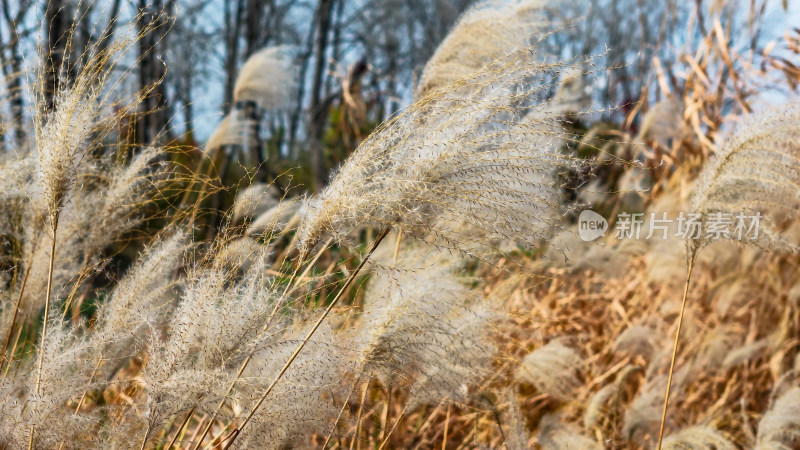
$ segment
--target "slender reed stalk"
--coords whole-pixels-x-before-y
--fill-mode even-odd
[[[669,400],[671,386],[675,364],[679,344],[681,327],[685,309],[692,272],[697,251],[696,249],[691,249],[688,258],[688,262],[686,279],[682,302],[677,324],[677,328],[675,337],[666,390],[657,446],[657,450],[661,449]]]
[[[446,446],[448,438],[448,428],[450,419],[451,407],[453,405],[448,405],[446,413],[446,416],[444,426],[442,445],[442,450],[446,450]]]
[[[8,374],[9,370],[13,361],[13,355],[15,354],[24,326],[22,324],[18,329],[15,339],[10,352],[11,357],[9,359],[3,374],[4,379]],[[25,323],[27,318],[27,314],[24,314],[22,322]],[[16,369],[15,372],[16,375]]]
[[[386,437],[382,442],[378,449],[378,450],[382,450],[385,447],[389,440],[392,434],[400,422],[406,411],[408,406],[406,404],[406,406],[401,412],[398,416],[392,428],[389,432]]]
[[[2,354],[0,354],[0,369],[2,369],[6,356],[17,318],[27,282],[29,277],[30,271],[29,269],[31,261],[33,257],[31,256],[25,269],[25,274],[21,285],[20,290],[15,306],[15,308],[11,323],[10,323],[7,337],[4,345]]]
[[[333,309],[355,279],[363,267],[391,229],[386,227],[378,236],[368,252],[353,272],[352,272],[329,305],[287,361],[283,367],[256,404],[251,410],[241,425],[235,429],[232,438],[222,450],[226,450],[231,446],[242,430],[252,418],[266,398],[294,361],[313,335],[321,325],[324,320]]]
[[[325,250],[332,239],[329,239],[326,244],[319,250],[302,274],[298,277],[299,270],[303,262],[299,262],[288,282],[286,287],[282,295],[276,302],[275,307],[271,313],[269,322],[279,308],[289,289],[295,285],[297,280],[303,278]],[[226,398],[232,391],[240,377],[252,358],[253,354],[255,350],[253,350],[245,359],[239,369],[236,376],[230,385],[226,393],[226,396],[222,399],[212,415],[211,420],[204,430],[199,440],[192,450],[197,450],[210,430],[214,420],[224,404]]]
[[[330,433],[328,434],[324,443],[323,442],[322,450],[326,448],[329,442],[335,431],[339,421],[344,411],[347,407],[348,403],[360,380],[360,376],[355,382],[353,387],[348,391],[348,395],[344,402],[334,423]]]
[[[361,430],[361,426],[362,422],[364,405],[366,401],[366,397],[369,389],[370,381],[369,379],[365,382],[357,413],[356,426],[355,432],[350,444],[349,449],[353,450],[355,443],[359,438]]]
[[[175,434],[169,444],[165,448],[166,450],[170,450],[176,442],[182,431],[187,424],[191,418],[195,408],[193,406],[186,415],[185,419],[177,430]]]
[[[41,378],[44,360],[44,349],[46,340],[48,320],[49,315],[50,299],[52,291],[52,285],[54,266],[57,238],[57,232],[59,216],[57,209],[52,216],[52,237],[51,250],[49,262],[48,275],[44,312],[39,354],[37,368],[36,385],[35,391],[38,396],[41,386]],[[35,432],[35,427],[31,425],[28,449],[33,449],[33,444]]]
[[[385,386],[386,398],[386,403],[384,413],[381,419],[381,431],[379,435],[379,439],[381,440],[385,437],[391,414],[392,400],[392,385]]]
[[[254,352],[253,350],[245,359],[239,369],[236,376],[229,386],[225,396],[220,402],[215,410],[212,414],[208,423],[196,444],[193,448],[193,450],[197,450],[200,446],[211,428],[217,415],[224,404],[225,400],[230,394],[250,361],[252,358]]]

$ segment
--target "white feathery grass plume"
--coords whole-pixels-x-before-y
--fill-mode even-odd
[[[408,408],[413,408],[420,404],[438,402],[442,400],[462,401],[467,397],[469,385],[479,380],[484,374],[493,350],[487,339],[492,313],[478,295],[465,287],[455,274],[455,261],[435,252],[424,254],[412,251],[404,255],[396,266],[382,270],[371,280],[365,299],[364,317],[359,326],[356,341],[358,352],[357,360],[367,375],[377,377],[384,386],[396,386],[410,381]]]
[[[566,210],[560,174],[579,166],[580,162],[559,152],[558,147],[567,136],[555,114],[536,115],[543,107],[536,98],[552,87],[559,72],[570,67],[572,63],[540,64],[526,47],[423,99],[381,126],[350,156],[324,191],[308,202],[306,215],[298,231],[298,246],[305,255],[328,236],[344,240],[362,227],[395,228],[414,238],[424,238],[441,246],[456,249],[479,256],[479,250],[494,250],[493,241],[511,241],[527,247],[535,246],[556,231]]]
[[[776,213],[790,219],[796,218],[800,207],[800,127],[800,102],[794,102],[751,115],[741,122],[700,175],[693,197],[691,206],[694,213],[700,214],[702,234],[686,240],[687,271],[683,297],[677,325],[669,376],[671,380],[675,364],[683,317],[692,274],[698,251],[717,239],[732,240],[745,244],[753,244],[772,250],[797,252],[800,248],[797,242],[788,242],[773,231],[768,219],[763,222],[759,219],[761,212]],[[658,442],[660,448],[668,409],[671,382],[668,380]],[[725,228],[732,225],[732,231]],[[749,223],[744,222],[749,217]]]
[[[257,217],[250,223],[245,233],[250,236],[256,236],[268,233],[279,233],[288,228],[295,226],[302,218],[304,214],[303,203],[298,198],[286,199]]]
[[[149,147],[139,151],[127,165],[112,168],[107,185],[99,186],[83,198],[75,200],[79,223],[64,224],[64,226],[85,227],[85,244],[82,253],[85,260],[90,260],[125,233],[142,223],[145,218],[143,211],[149,202],[153,201],[160,191],[170,179],[169,165],[161,160],[165,155],[163,148]],[[81,229],[74,229],[75,234],[80,233]]]
[[[746,363],[767,353],[767,350],[770,346],[770,338],[763,338],[751,343],[743,345],[737,348],[732,349],[725,357],[722,364],[722,367],[725,371]]]
[[[504,423],[508,424],[508,430],[506,434],[506,440],[505,445],[508,450],[528,450],[528,432],[515,391],[510,388],[506,388],[502,394],[506,402],[506,406],[504,416]]]
[[[262,49],[251,55],[242,67],[236,80],[233,94],[234,102],[243,101],[254,101],[261,109],[282,109],[287,107],[294,101],[298,77],[296,75],[293,53],[294,49],[289,46],[276,46]]]
[[[662,417],[662,411],[664,400],[664,392],[668,379],[668,375],[656,375],[646,381],[646,382],[632,402],[627,408],[624,415],[622,431],[623,437],[629,440],[652,440],[658,438],[659,424]],[[673,380],[674,391],[680,392],[686,381],[689,372],[687,367],[675,373]]]
[[[618,335],[614,342],[614,351],[628,354],[632,356],[640,356],[648,361],[653,355],[663,344],[662,339],[663,338],[657,330],[650,326],[646,325],[635,325],[630,327]]]
[[[593,439],[583,434],[577,426],[571,423],[563,423],[558,416],[551,414],[542,418],[540,425],[540,432],[538,440],[542,450],[601,450],[603,447]]]
[[[217,251],[214,260],[214,267],[218,269],[229,270],[232,272],[247,272],[256,264],[267,261],[270,256],[266,248],[255,240],[249,237],[241,237],[228,242]]]
[[[236,448],[263,448],[267,449],[304,448],[309,446],[307,439],[315,433],[326,434],[332,430],[346,396],[349,384],[343,381],[355,369],[347,338],[334,332],[330,327],[323,325],[283,376],[282,382],[276,385],[271,396],[266,399],[250,422],[250,429],[236,443]],[[307,321],[301,320],[293,324],[280,339],[276,340],[256,355],[246,370],[235,395],[235,400],[245,411],[251,408],[294,350],[297,340],[301,339],[309,325]]]
[[[542,33],[547,25],[540,16],[540,11],[545,5],[544,0],[524,0],[511,2],[499,0],[481,1],[466,11],[441,43],[424,68],[415,93],[415,98],[419,99],[457,80],[469,75],[495,60],[504,56],[519,48],[529,46],[535,34]]]
[[[96,357],[117,359],[125,356],[122,352],[134,353],[136,349],[145,349],[149,336],[170,312],[169,301],[172,296],[177,294],[177,283],[172,281],[173,275],[182,262],[189,247],[186,232],[178,231],[171,235],[152,244],[141,256],[138,261],[116,285],[111,293],[109,300],[100,309],[90,337],[94,343]],[[108,348],[109,343],[113,345],[113,350]]]
[[[796,447],[800,442],[800,387],[793,387],[779,397],[761,419],[758,424],[756,450],[787,450]]]
[[[690,427],[669,435],[664,438],[662,449],[667,450],[704,450],[708,449],[723,450],[737,450],[739,447],[717,430],[711,427],[699,425]]]
[[[107,182],[100,182],[74,191],[74,197],[59,210],[59,238],[55,246],[55,264],[53,272],[51,300],[62,294],[65,287],[80,277],[82,271],[94,271],[103,251],[129,231],[142,223],[145,218],[146,207],[170,179],[167,165],[157,162],[164,154],[163,150],[158,148],[144,149],[127,165],[110,168]],[[38,227],[27,227],[24,240],[22,260],[25,264],[28,278],[22,302],[24,310],[37,311],[44,303],[52,249]],[[36,211],[28,211],[28,222],[37,223]]]
[[[750,115],[742,120],[701,174],[692,201],[692,210],[703,215],[704,221],[708,221],[718,214],[729,214],[735,223],[737,214],[753,215],[758,212],[779,213],[788,218],[796,217],[800,208],[800,129],[797,125],[800,121],[800,103],[795,102]],[[744,237],[740,239],[736,235],[729,237],[743,243],[752,243],[772,249],[798,251],[798,243],[784,241],[769,227],[768,220],[763,220],[758,229],[759,238],[754,240]],[[691,248],[707,245],[710,241],[703,236],[699,239],[690,241]]]
[[[697,369],[718,370],[731,352],[740,345],[743,339],[745,331],[739,326],[732,324],[722,324],[717,326],[705,333],[695,354],[693,360],[693,366]]]
[[[55,109],[48,112],[44,105],[44,74],[40,74],[37,87],[34,91],[36,108],[33,117],[36,147],[38,155],[37,182],[41,189],[43,205],[53,219],[64,204],[65,197],[76,181],[79,167],[86,159],[93,144],[101,141],[121,118],[138,105],[138,97],[147,93],[139,92],[126,104],[119,99],[126,96],[119,96],[121,85],[117,69],[119,63],[142,37],[153,30],[157,23],[144,20],[140,15],[118,29],[113,40],[97,43],[86,52],[87,59],[73,80],[53,94]]]
[[[0,205],[6,205],[6,203],[12,200],[28,197],[26,187],[30,186],[36,173],[36,169],[38,166],[33,153],[21,158],[16,158],[10,157],[8,153],[5,157],[0,157]]]
[[[42,189],[44,205],[53,220],[63,205],[65,197],[76,180],[79,165],[83,163],[87,156],[93,131],[102,111],[96,104],[101,94],[101,86],[94,85],[90,80],[80,80],[76,88],[66,91],[58,92],[56,96],[57,109],[45,119],[39,118],[40,125],[35,127],[39,161],[37,174],[38,182]]]
[[[275,186],[262,183],[256,183],[238,192],[234,204],[232,216],[233,223],[238,223],[247,218],[257,217],[276,206],[280,203],[280,194]]]
[[[248,119],[241,117],[236,111],[232,111],[223,118],[207,141],[204,147],[206,152],[212,152],[224,146],[237,146],[250,147],[255,145],[257,137],[252,132],[254,129],[252,119]]]
[[[85,337],[76,335],[73,329],[60,323],[51,327],[44,343],[41,376],[37,383],[37,370],[33,361],[23,362],[16,377],[3,377],[0,384],[0,442],[14,448],[26,448],[31,437],[29,428],[33,425],[38,431],[33,438],[33,448],[46,448],[57,447],[60,442],[66,442],[66,448],[85,448],[92,443],[81,434],[95,427],[102,420],[100,409],[75,414],[75,403],[85,391],[97,388],[100,384],[91,380],[92,349]]]
[[[521,362],[516,373],[516,380],[534,385],[539,391],[559,401],[569,401],[575,399],[576,392],[583,384],[579,376],[584,364],[584,358],[573,348],[565,344],[564,339],[556,339],[528,354]]]
[[[599,424],[602,418],[607,416],[609,412],[608,405],[617,394],[617,386],[613,383],[605,386],[593,394],[588,403],[583,418],[584,430],[591,430]]]
[[[619,373],[613,383],[608,384],[593,394],[586,407],[583,417],[583,423],[584,427],[588,432],[599,425],[602,419],[619,414],[619,410],[622,403],[622,398],[629,383],[632,375],[642,372],[641,366],[629,364],[624,367]]]
[[[165,338],[154,333],[149,346],[153,350],[148,363],[142,371],[142,379],[146,387],[147,431],[144,438],[176,414],[190,409],[208,414],[218,414],[220,402],[227,399],[231,384],[238,378],[237,371],[252,355],[266,354],[296,345],[296,340],[285,338],[289,334],[296,335],[300,332],[292,328],[290,317],[283,314],[275,314],[276,295],[273,290],[271,276],[267,274],[268,262],[262,258],[242,275],[228,267],[196,268],[190,271],[182,296],[169,321],[170,327]],[[271,380],[258,379],[249,381],[260,386]],[[308,323],[302,322],[296,326],[301,329]],[[239,379],[245,386],[249,380]]]
[[[56,448],[61,441],[71,442],[69,448],[82,448],[89,442],[81,442],[80,434],[94,426],[101,421],[101,413],[100,409],[79,414],[73,414],[74,406],[84,393],[102,385],[96,378],[92,379],[93,367],[96,361],[92,352],[93,348],[89,339],[83,336],[78,336],[71,327],[60,324],[52,325],[46,337],[44,347],[40,350],[42,357],[41,377],[38,383],[36,374],[31,370],[27,378],[27,395],[24,415],[28,426],[34,426],[37,431],[34,436],[34,448]],[[57,427],[52,426],[57,423]]]

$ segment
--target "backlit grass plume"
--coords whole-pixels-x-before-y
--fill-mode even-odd
[[[381,271],[370,283],[362,322],[359,327],[357,340],[359,359],[366,374],[378,378],[385,387],[410,383],[409,409],[419,404],[437,402],[441,400],[464,401],[468,392],[467,387],[480,379],[493,352],[487,334],[492,313],[476,293],[466,288],[456,276],[457,262],[435,252],[425,253],[417,251],[408,254],[394,267]]]
[[[583,358],[572,348],[566,345],[563,341],[557,339],[540,348],[533,351],[524,358],[517,370],[517,380],[532,384],[541,392],[559,401],[569,401],[573,399],[576,391],[582,384],[581,380],[578,375],[584,363]]]
[[[716,429],[706,426],[694,426],[679,431],[668,436],[664,439],[663,448],[671,450],[702,450],[712,448],[718,450],[737,450],[737,446]]]
[[[504,56],[519,48],[527,47],[536,33],[541,33],[546,25],[542,17],[537,17],[545,2],[541,0],[525,0],[510,2],[493,0],[479,2],[464,13],[427,63],[422,73],[415,95],[418,99],[451,83],[469,75],[495,60]]]
[[[735,223],[737,214],[753,215],[757,212],[782,215],[786,218],[797,217],[800,206],[800,130],[797,125],[800,121],[800,103],[795,102],[751,115],[741,122],[700,175],[692,201],[692,211],[701,214],[707,224],[715,214],[728,214]],[[733,234],[728,238],[744,243],[754,243],[771,249],[797,251],[799,243],[783,241],[769,226],[769,217],[764,217],[758,231],[758,239],[752,239],[753,232],[747,237]],[[710,243],[707,234],[691,241],[692,246],[701,247]]]
[[[795,448],[800,442],[800,387],[795,387],[790,389],[778,398],[758,423],[756,450],[771,450]]]
[[[572,63],[540,64],[528,48],[524,47],[416,103],[371,134],[347,160],[324,191],[308,202],[306,215],[297,233],[301,254],[306,254],[328,236],[343,240],[363,227],[395,228],[407,235],[472,254],[491,249],[496,240],[512,241],[526,247],[535,246],[559,227],[561,216],[566,209],[559,174],[579,166],[579,162],[561,153],[558,148],[567,135],[558,122],[558,114],[542,114],[542,98],[554,88],[560,72]]]
[[[262,49],[250,56],[241,69],[234,85],[234,102],[243,101],[254,101],[260,108],[271,109],[280,109],[285,107],[294,100],[297,81],[292,54],[292,46],[277,46]]]
[[[670,366],[657,448],[661,447],[681,329],[693,268],[698,251],[715,240],[732,240],[745,244],[754,244],[772,250],[796,252],[800,249],[799,243],[786,241],[773,230],[768,216],[764,220],[752,219],[764,212],[792,219],[797,217],[800,203],[800,103],[794,102],[751,115],[743,120],[700,174],[691,204],[693,212],[700,215],[701,233],[689,234],[686,245],[687,267],[685,284]],[[715,226],[720,229],[720,224],[731,226],[725,233],[714,232]]]

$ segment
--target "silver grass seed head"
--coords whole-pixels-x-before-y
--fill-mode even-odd
[[[327,237],[345,240],[363,227],[395,228],[412,237],[430,241],[440,246],[474,254],[476,246],[491,251],[496,240],[509,240],[525,247],[536,246],[559,228],[561,216],[570,208],[564,203],[560,175],[581,165],[579,161],[560,152],[561,141],[569,138],[559,123],[559,113],[548,113],[539,99],[545,90],[552,88],[558,73],[573,63],[541,64],[528,48],[519,50],[424,98],[381,126],[361,144],[336,173],[328,187],[318,196],[307,203],[307,214],[298,230],[298,246],[305,255]]]
[[[662,448],[668,450],[703,450],[712,448],[718,450],[735,450],[740,448],[719,431],[709,426],[696,425],[671,434],[665,437]]]
[[[793,102],[750,115],[741,122],[700,174],[691,203],[693,212],[701,214],[705,222],[715,213],[734,215],[743,214],[750,216],[763,211],[766,215],[760,222],[758,239],[735,239],[744,244],[753,244],[769,249],[796,252],[800,249],[800,243],[786,241],[772,229],[770,217],[777,212],[789,218],[795,218],[800,210],[800,129],[797,125],[800,121],[800,103]],[[706,237],[688,241],[688,248],[691,252],[711,243]]]

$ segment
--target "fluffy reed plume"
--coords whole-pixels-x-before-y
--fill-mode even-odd
[[[660,335],[653,327],[645,325],[635,325],[622,332],[614,341],[614,351],[628,354],[632,356],[640,356],[647,360],[655,353],[656,349],[661,348],[662,344]]]
[[[259,108],[270,109],[281,109],[286,107],[294,100],[297,81],[291,46],[277,46],[263,49],[250,56],[241,69],[234,85],[234,102],[243,101],[255,101]]]
[[[576,392],[583,384],[579,376],[584,360],[578,352],[566,344],[563,339],[556,339],[544,346],[533,351],[524,358],[517,370],[516,378],[520,381],[532,384],[540,391],[559,401],[569,401],[574,399]]]
[[[693,357],[694,361],[693,366],[697,369],[715,369],[721,366],[734,349],[739,348],[743,338],[744,331],[735,325],[727,325],[723,324],[715,327],[704,334],[697,350]]]
[[[289,106],[294,99],[297,83],[291,46],[278,46],[263,49],[253,54],[242,67],[234,85],[234,102],[254,102],[258,110],[282,110]],[[255,135],[257,124],[253,115],[245,114],[245,110],[238,105],[223,118],[206,143],[205,150],[211,152],[223,146],[233,146],[252,147],[256,145],[259,137]]]
[[[737,217],[765,211],[793,219],[800,209],[800,131],[797,127],[800,117],[800,103],[795,102],[754,114],[744,119],[700,175],[692,201],[692,210],[701,215],[704,234],[688,238],[686,247],[687,265],[686,282],[677,327],[665,398],[658,443],[660,449],[667,415],[671,383],[680,337],[681,326],[694,264],[698,251],[717,239],[735,240],[744,244],[753,244],[774,250],[797,252],[800,247],[797,242],[786,242],[768,224],[754,223],[753,218],[748,225]],[[712,233],[713,222],[719,224],[726,216],[734,228],[729,233]],[[748,235],[752,226],[759,226]]]
[[[100,167],[89,172],[87,166],[80,169],[82,179],[95,181],[76,188],[72,200],[59,209],[59,228],[61,236],[55,244],[55,260],[57,264],[52,273],[52,297],[65,294],[64,289],[87,272],[95,271],[104,251],[141,223],[146,217],[148,204],[154,200],[171,179],[167,164],[158,161],[165,156],[164,150],[157,148],[147,148],[138,153],[129,164],[121,166],[99,166],[109,172],[106,179],[100,179],[92,172],[100,172]],[[27,212],[29,225],[25,230],[21,260],[26,269],[28,278],[22,298],[22,306],[25,310],[36,311],[44,304],[52,249],[43,237],[41,227],[35,226],[41,222],[35,210]]]
[[[691,135],[692,130],[683,119],[683,104],[682,100],[674,97],[667,97],[652,106],[644,116],[641,125],[637,138],[639,140],[647,140],[658,144],[666,148],[670,148],[670,142],[679,141]]]
[[[540,425],[540,432],[538,440],[540,445],[543,450],[582,449],[591,450],[604,448],[593,439],[583,434],[579,428],[573,424],[563,423],[557,415],[549,415],[542,418]]]
[[[778,398],[758,423],[756,450],[772,450],[796,448],[800,441],[800,387],[793,387]]]
[[[470,75],[491,62],[506,55],[519,48],[529,46],[534,35],[542,32],[546,26],[540,13],[544,5],[543,0],[526,0],[511,2],[489,0],[478,3],[462,14],[460,19],[439,46],[424,68],[414,96],[419,99],[455,81]]]
[[[253,134],[254,126],[254,120],[243,118],[234,111],[230,111],[222,120],[207,141],[204,147],[206,151],[210,152],[218,149],[224,146],[242,146],[251,147],[255,145],[257,137]]]
[[[250,236],[255,236],[272,233],[279,233],[287,229],[296,225],[301,219],[304,214],[303,203],[298,198],[286,199],[257,217],[250,223],[245,233]]]
[[[765,211],[772,214],[781,214],[788,218],[794,218],[800,210],[800,133],[797,126],[800,116],[800,103],[791,103],[755,114],[744,119],[700,175],[692,202],[692,210],[703,215],[706,221],[714,214],[729,214],[733,216],[742,213],[750,215]],[[759,239],[733,235],[729,237],[744,243],[754,243],[771,249],[796,251],[798,243],[784,241],[767,224],[761,223],[759,230]],[[692,241],[694,247],[702,247],[710,242],[706,235]]]
[[[469,290],[456,276],[456,262],[442,255],[413,252],[406,255],[393,270],[380,271],[371,282],[366,296],[364,314],[356,340],[359,361],[367,375],[378,378],[385,387],[410,383],[409,409],[424,403],[434,403],[444,399],[464,402],[468,393],[468,387],[482,377],[493,350],[487,339],[488,325],[493,315],[476,293]]]
[[[298,340],[309,324],[300,310],[290,310],[288,315],[278,313],[276,306],[279,296],[274,293],[272,276],[267,274],[270,263],[264,258],[257,258],[250,268],[232,268],[228,263],[215,261],[210,268],[197,267],[190,272],[179,303],[170,317],[167,336],[153,335],[149,344],[151,356],[142,373],[147,399],[145,405],[147,423],[139,438],[149,442],[154,432],[170,420],[188,412],[203,413],[214,418],[228,422],[241,419],[240,412],[259,410],[247,419],[251,425],[240,443],[265,448],[282,448],[311,430],[328,431],[339,406],[332,405],[345,370],[353,355],[336,342],[329,329],[323,329],[318,340],[309,341],[304,352],[284,375],[283,382],[274,388],[280,394],[267,399],[259,397],[295,348]],[[325,402],[331,403],[332,416],[323,416]]]
[[[102,140],[117,122],[120,116],[129,112],[133,104],[112,110],[108,97],[116,92],[116,64],[140,38],[151,30],[153,25],[143,21],[137,24],[141,17],[137,17],[135,21],[121,29],[114,40],[101,39],[102,43],[95,43],[87,50],[84,64],[71,83],[62,86],[53,94],[55,108],[46,108],[45,91],[45,74],[40,75],[34,94],[36,107],[33,116],[34,136],[37,161],[35,181],[31,190],[33,222],[37,224],[46,216],[48,220],[44,232],[34,233],[38,248],[49,248],[48,263],[44,280],[31,280],[32,283],[46,281],[39,286],[46,286],[38,297],[44,306],[43,324],[41,329],[34,397],[42,392],[42,381],[46,374],[47,347],[51,297],[53,292],[53,279],[59,240],[58,235],[62,209],[70,203],[82,165],[86,164],[94,145]],[[32,420],[29,434],[28,449],[41,439],[35,434],[36,423]],[[38,245],[39,238],[48,236],[47,242]],[[33,272],[32,267],[27,267],[25,272]],[[29,279],[26,273],[23,283]]]
[[[629,364],[624,367],[617,376],[614,382],[605,386],[593,394],[586,407],[583,417],[583,421],[584,429],[591,430],[600,425],[601,421],[606,418],[613,417],[619,414],[625,389],[630,382],[632,376],[641,372],[641,367],[636,365]]]
[[[707,449],[726,450],[737,450],[737,446],[716,429],[706,426],[699,425],[681,430],[668,436],[664,439],[662,448],[670,450],[703,450]]]
[[[115,288],[108,302],[99,308],[94,326],[82,333],[65,322],[55,322],[48,332],[41,352],[42,360],[40,376],[30,362],[21,362],[21,369],[15,381],[8,386],[14,389],[3,393],[3,419],[0,423],[2,442],[13,447],[25,447],[30,437],[28,427],[33,426],[39,431],[34,435],[33,446],[38,447],[53,447],[66,444],[65,448],[86,448],[92,441],[95,427],[104,422],[102,415],[116,412],[112,405],[85,410],[81,408],[88,392],[107,387],[113,375],[133,357],[141,354],[150,335],[160,326],[164,317],[166,299],[170,293],[172,285],[169,281],[185,248],[183,234],[179,233],[153,246]],[[112,420],[104,426],[120,438],[127,435]],[[40,389],[36,389],[36,378],[40,378]]]
[[[90,379],[92,359],[90,342],[84,337],[76,336],[70,327],[55,323],[49,330],[40,353],[42,355],[40,368],[29,362],[16,380],[3,379],[8,389],[3,392],[2,411],[0,423],[0,441],[12,448],[25,448],[31,441],[35,448],[55,447],[61,442],[69,442],[68,448],[80,448],[80,434],[93,428],[100,420],[100,410],[78,415],[69,413],[85,390],[94,387]],[[32,437],[29,428],[34,427],[37,431]]]
[[[503,422],[509,425],[506,435],[506,440],[505,444],[508,450],[524,450],[528,449],[528,433],[516,394],[513,389],[508,388],[503,391],[503,396],[506,402],[506,405]]]
[[[304,447],[308,445],[304,440],[314,433],[327,434],[333,429],[349,387],[348,383],[343,382],[354,369],[352,354],[348,349],[350,342],[323,325],[283,376],[282,382],[275,386],[273,393],[260,407],[251,420],[251,427],[241,441],[237,441],[237,446],[244,448],[266,448],[275,449]],[[264,348],[247,368],[236,395],[236,400],[246,410],[252,410],[254,404],[295,348],[296,344],[310,324],[305,321],[299,321],[280,339]]]
[[[732,368],[746,363],[765,354],[765,351],[769,348],[770,343],[768,338],[764,338],[731,350],[725,357],[722,365],[723,369],[728,370]]]
[[[559,72],[571,67],[571,63],[539,64],[530,49],[518,50],[414,104],[370,135],[348,159],[325,190],[307,203],[307,213],[298,231],[298,245],[305,255],[328,236],[344,240],[362,227],[395,228],[414,238],[423,238],[442,246],[477,255],[482,250],[494,250],[493,242],[504,239],[530,248],[556,231],[565,208],[559,174],[578,166],[579,162],[559,152],[558,147],[566,135],[557,122],[557,114],[536,114],[544,108],[536,99],[552,87]]]
[[[622,430],[623,436],[627,439],[641,443],[646,440],[652,446],[651,440],[658,437],[658,430],[663,404],[663,394],[666,387],[668,377],[664,375],[654,375],[649,378],[631,403],[625,411]],[[684,368],[676,373],[673,381],[675,389],[679,392],[684,385],[689,372]]]
[[[278,190],[274,186],[261,183],[256,183],[237,193],[233,209],[232,220],[236,224],[247,218],[252,218],[260,216],[280,203],[279,199],[280,197]]]
[[[177,285],[172,279],[175,272],[180,266],[189,247],[186,242],[187,237],[185,232],[176,232],[170,236],[154,243],[142,255],[134,266],[115,286],[108,301],[99,311],[90,336],[94,343],[96,358],[119,359],[145,349],[152,333],[156,331],[170,312],[169,301],[176,295]]]

